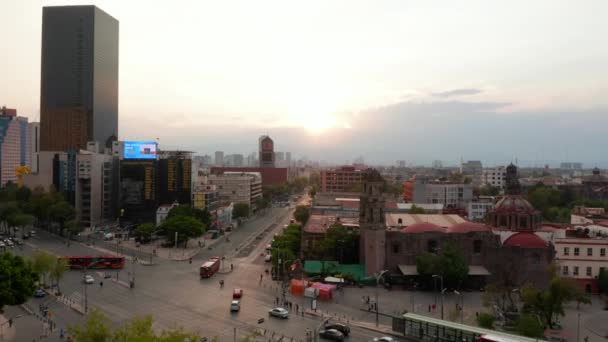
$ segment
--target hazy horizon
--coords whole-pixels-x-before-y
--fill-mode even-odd
[[[36,122],[39,118],[41,16],[43,6],[94,4],[120,21],[119,139],[124,140],[159,140],[161,147],[185,149],[208,155],[217,150],[245,155],[256,150],[257,136],[268,133],[275,141],[276,150],[319,160],[331,160],[338,164],[361,156],[373,164],[393,164],[396,160],[425,165],[436,159],[454,165],[461,160],[482,160],[485,165],[502,165],[518,159],[521,165],[555,164],[562,161],[583,162],[586,167],[608,167],[603,136],[608,133],[608,23],[604,19],[608,2],[594,1],[427,2],[403,1],[309,1],[304,3],[232,1],[156,1],[140,2],[113,0],[83,1],[25,0],[0,3],[4,17],[0,24],[0,36],[7,50],[0,58],[0,102]]]

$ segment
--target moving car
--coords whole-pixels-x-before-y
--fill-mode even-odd
[[[374,342],[398,342],[397,340],[392,337],[386,336],[382,336],[384,337],[375,338],[371,341]]]
[[[14,243],[9,239],[6,240],[6,245],[9,247],[14,247]]]
[[[331,340],[336,341],[343,341],[345,337],[341,332],[335,329],[328,329],[324,330],[320,330],[318,335],[322,338]]]
[[[233,300],[231,301],[230,310],[232,312],[236,312],[240,311],[240,302],[237,300]]]
[[[46,296],[46,292],[40,288],[37,288],[35,292],[34,297],[39,298],[41,298]]]
[[[269,315],[272,316],[287,319],[288,317],[288,312],[286,309],[282,308],[275,308],[270,310],[269,311]]]
[[[332,329],[337,330],[343,334],[343,335],[348,336],[350,332],[350,327],[347,326],[347,325],[340,323],[327,323],[323,329],[330,330]]]
[[[233,297],[234,299],[241,298],[243,294],[243,290],[239,288],[235,288],[233,291]]]
[[[95,280],[94,279],[91,275],[85,275],[84,280],[85,284],[93,284]]]

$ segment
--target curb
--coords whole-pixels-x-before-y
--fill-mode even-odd
[[[396,335],[389,326],[380,325],[377,327],[373,326],[373,323],[362,322],[355,320],[345,320],[342,318],[329,315],[326,315],[321,312],[315,312],[309,309],[305,310],[305,314],[315,317],[334,319],[334,320],[339,321],[345,322],[350,325],[354,326],[371,331],[377,332],[383,334],[388,334],[386,335],[404,337],[400,335]]]

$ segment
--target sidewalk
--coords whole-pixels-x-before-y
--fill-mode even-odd
[[[306,309],[305,312],[306,315],[317,317],[324,319],[329,318],[335,321],[343,323],[349,325],[358,327],[383,334],[388,335],[400,336],[401,335],[396,335],[391,326],[380,324],[377,326],[373,323],[363,321],[355,320],[350,320],[344,316],[336,315],[337,314],[332,315],[326,312],[324,313],[319,310],[315,311],[310,309]]]

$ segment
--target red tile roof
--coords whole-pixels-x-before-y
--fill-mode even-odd
[[[535,234],[530,232],[520,232],[512,235],[504,241],[503,245],[506,246],[525,248],[542,249],[547,247],[547,243]]]

